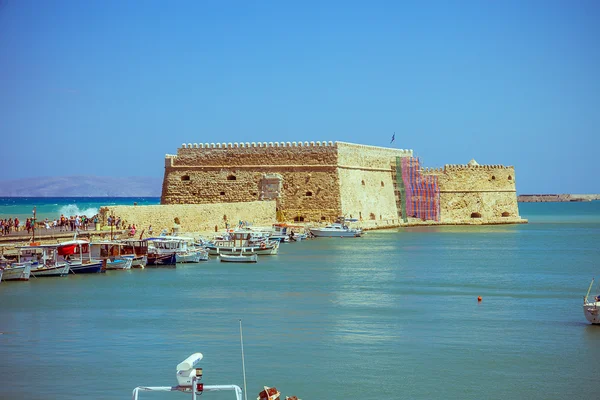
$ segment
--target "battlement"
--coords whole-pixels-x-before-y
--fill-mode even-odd
[[[290,147],[332,147],[336,145],[331,141],[309,141],[300,142],[293,141],[295,142],[250,142],[206,143],[183,143],[181,146],[182,149],[209,149],[254,148],[264,148],[271,147],[269,148]]]
[[[458,164],[447,164],[444,166],[444,170],[452,171],[455,170],[482,170],[503,169],[510,169],[514,168],[513,166],[495,165],[478,165]]]

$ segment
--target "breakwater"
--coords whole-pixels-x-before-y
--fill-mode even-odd
[[[600,200],[600,194],[528,194],[524,195],[517,195],[517,202],[568,202],[587,201]]]

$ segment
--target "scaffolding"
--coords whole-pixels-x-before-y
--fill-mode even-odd
[[[415,157],[402,157],[400,165],[403,187],[401,187],[402,205],[403,217],[405,221],[407,217],[418,218],[422,220],[430,220],[439,222],[440,212],[440,192],[438,184],[438,177],[435,175],[425,175],[421,173],[420,160]]]

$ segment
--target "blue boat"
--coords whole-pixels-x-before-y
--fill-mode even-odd
[[[103,273],[107,270],[103,266],[102,260],[97,262],[93,262],[85,264],[76,263],[70,265],[70,272],[74,274],[100,273]]]
[[[146,267],[166,266],[170,266],[175,267],[176,265],[176,253],[166,254],[148,253],[147,258],[147,263]]]

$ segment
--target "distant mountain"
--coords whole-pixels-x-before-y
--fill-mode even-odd
[[[86,176],[67,176],[65,177],[48,177],[26,178],[15,180],[0,181],[0,197],[161,197],[162,178],[148,177],[108,177]]]

